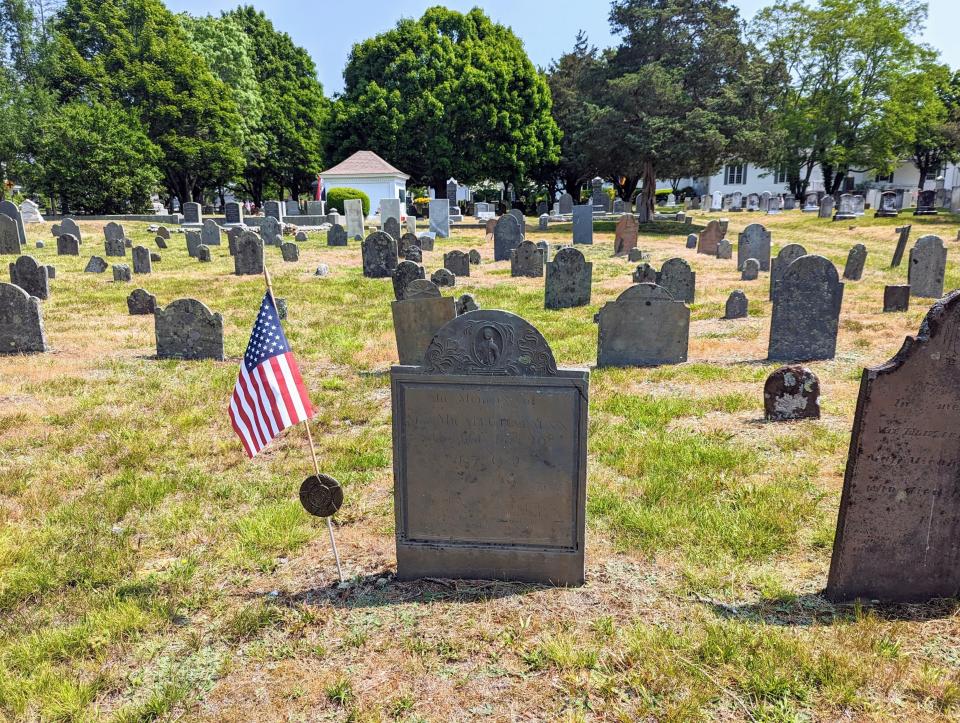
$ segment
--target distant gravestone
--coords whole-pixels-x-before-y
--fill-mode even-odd
[[[132,249],[132,255],[133,273],[138,274],[150,274],[152,271],[152,261],[149,249],[143,246],[137,246]]]
[[[720,240],[718,244],[717,243],[716,255],[718,259],[728,260],[732,258],[732,243],[727,239],[725,238]]]
[[[46,337],[42,317],[40,300],[30,295],[18,285],[0,282],[0,355],[38,353],[47,351]]]
[[[559,206],[559,213],[562,215],[567,215],[572,214],[574,205],[572,196],[568,193],[563,193],[560,197],[558,202]]]
[[[833,219],[834,221],[841,220],[850,220],[856,218],[854,203],[854,196],[851,194],[841,194]]]
[[[434,234],[427,232],[421,232],[418,236],[418,244],[423,251],[433,251],[435,241]]]
[[[674,257],[664,262],[660,270],[656,275],[655,283],[667,291],[674,300],[693,304],[695,297],[696,274],[692,270],[688,262],[682,258]]]
[[[82,234],[78,224],[72,217],[64,217],[59,223],[53,225],[52,232],[55,237],[64,233],[68,233],[73,235],[82,242]]]
[[[735,290],[729,296],[725,305],[725,314],[723,318],[728,320],[748,317],[748,299],[742,290]]]
[[[910,285],[888,285],[884,287],[883,308],[883,312],[903,312],[909,310],[910,290]]]
[[[327,246],[347,246],[348,233],[340,224],[334,224],[327,232]]]
[[[821,218],[830,218],[833,216],[834,200],[833,196],[829,195],[825,195],[820,201],[818,217]]]
[[[748,281],[755,280],[759,277],[760,265],[756,259],[750,258],[743,263],[741,275],[741,280]]]
[[[879,203],[875,212],[875,217],[897,217],[900,210],[897,205],[897,194],[893,191],[885,191],[880,194]]]
[[[417,217],[409,213],[406,218],[406,225],[405,227],[407,232],[415,235],[417,230]]]
[[[162,259],[161,255],[157,252],[151,252],[153,251],[149,252],[150,258],[152,263],[157,263],[161,261]]]
[[[618,221],[615,228],[614,251],[615,255],[627,254],[637,246],[639,226],[636,217],[632,214],[624,214]]]
[[[599,326],[597,367],[645,366],[686,362],[688,347],[690,312],[685,303],[673,299],[666,290],[652,283],[643,283],[629,287],[614,301],[604,305],[596,317]]]
[[[470,266],[469,257],[465,252],[458,250],[454,250],[444,254],[442,266],[458,277],[468,277],[470,274]]]
[[[480,265],[482,261],[480,253],[477,249],[471,249],[468,253],[469,263],[472,265]]]
[[[584,540],[587,420],[589,372],[558,369],[548,344],[534,327],[516,315],[501,311],[473,311],[448,322],[435,335],[426,352],[423,366],[396,366],[391,371],[396,508],[397,576],[402,579],[425,577],[514,580],[565,585],[580,585],[584,579]]]
[[[708,222],[707,226],[700,234],[697,244],[697,253],[716,256],[719,243],[723,239],[724,233],[718,220],[715,219]]]
[[[862,276],[867,255],[867,248],[862,244],[856,244],[850,249],[844,269],[843,274],[843,279],[854,281],[859,281]]]
[[[27,245],[27,241],[21,212],[17,205],[7,199],[0,202],[0,215],[4,215],[13,220],[16,228],[17,236],[20,246],[24,247]],[[7,253],[19,253],[19,247],[17,251]]]
[[[129,283],[132,279],[132,274],[130,266],[127,264],[115,264],[112,266],[113,280],[116,283]]]
[[[763,225],[754,223],[747,226],[738,236],[738,251],[737,255],[738,269],[742,270],[747,259],[756,259],[762,271],[769,271],[770,267],[771,247],[771,234]]]
[[[270,246],[278,246],[282,244],[282,228],[279,221],[271,216],[263,217],[260,227],[260,234],[264,244]]]
[[[344,199],[344,208],[346,220],[346,231],[348,238],[355,240],[362,240],[364,231],[363,226],[363,207],[361,199]]]
[[[235,226],[227,229],[227,234],[228,248],[230,256],[234,256],[236,252],[236,244],[241,234],[250,230],[244,226]]]
[[[413,246],[418,246],[419,240],[415,234],[409,232],[402,234],[402,235],[398,243],[398,255],[403,258],[405,258],[409,248]]]
[[[406,285],[403,299],[434,298],[440,297],[441,293],[438,286],[430,280],[424,279],[414,279]]]
[[[826,258],[814,254],[801,257],[789,265],[780,280],[774,299],[768,350],[769,360],[800,361],[831,359],[835,356],[839,317],[844,287],[833,264]]]
[[[202,212],[202,207],[200,203],[192,202],[182,204],[183,225],[199,225],[203,223]]]
[[[309,216],[319,217],[325,215],[324,201],[312,200],[308,200],[306,203],[306,214]]]
[[[105,255],[108,257],[124,257],[126,254],[125,238],[111,238],[107,237],[105,241]]]
[[[284,202],[284,216],[297,216],[301,215],[301,211],[299,201],[293,199],[289,199]]]
[[[396,301],[407,299],[406,293],[410,283],[416,280],[423,280],[425,277],[425,271],[421,265],[410,260],[399,261],[393,273],[392,278],[393,287]]]
[[[538,221],[538,230],[548,230],[549,226],[549,216],[545,213],[539,216]]]
[[[168,247],[166,240],[162,236],[156,236],[154,241],[158,248],[163,249],[167,249]]]
[[[508,213],[516,219],[521,230],[521,233],[525,236],[526,225],[525,220],[524,214],[518,209],[514,208],[509,210]]]
[[[791,263],[797,259],[807,254],[805,248],[798,244],[789,244],[781,249],[776,258],[771,261],[769,296],[769,300],[773,300],[776,292],[776,286]]]
[[[201,234],[197,231],[187,230],[184,235],[189,258],[197,258],[199,248],[202,244],[202,239]]]
[[[235,201],[231,201],[224,204],[225,223],[228,225],[241,225],[244,223],[243,212],[243,205]]]
[[[447,199],[436,199],[429,202],[429,230],[441,238],[448,238],[450,234],[450,206]]]
[[[205,219],[201,229],[202,244],[209,246],[220,246],[222,241],[220,228],[213,219]]]
[[[404,259],[418,263],[422,263],[422,251],[420,247],[416,245],[409,245],[405,250]]]
[[[212,312],[202,303],[194,299],[178,299],[164,308],[155,308],[155,331],[158,359],[200,360],[205,359],[224,360],[223,322],[221,314]]]
[[[263,208],[264,217],[272,218],[278,222],[283,222],[283,207],[280,201],[274,200],[264,201]]]
[[[511,215],[505,214],[498,219],[494,228],[494,260],[497,261],[509,260],[512,252],[523,240],[523,234],[515,218]]]
[[[747,195],[746,202],[746,210],[749,212],[754,212],[760,210],[760,196],[755,193],[751,193]]]
[[[171,234],[169,230],[166,226],[162,225],[158,227],[156,234],[160,237],[165,238],[163,239],[168,240],[171,238]]]
[[[108,266],[107,262],[99,256],[92,256],[88,262],[84,270],[85,273],[103,273],[107,270]]]
[[[361,245],[363,270],[363,276],[370,278],[391,278],[398,263],[397,241],[384,231],[375,231],[365,238]]]
[[[919,239],[909,253],[908,270],[908,281],[913,296],[925,298],[940,298],[943,294],[944,278],[946,267],[947,250],[941,238],[934,235],[926,235]]]
[[[79,256],[79,240],[70,234],[62,234],[57,239],[57,255],[66,255]]]
[[[478,311],[480,308],[474,298],[471,294],[463,294],[456,298],[456,312],[458,316],[473,311]]]
[[[12,218],[4,214],[0,214],[0,254],[21,254],[22,247],[16,221]]]
[[[550,309],[571,308],[590,304],[592,283],[592,263],[586,262],[584,255],[578,250],[571,246],[558,251],[553,261],[546,264],[545,296],[545,308]]]
[[[542,278],[544,271],[544,259],[543,252],[533,241],[525,240],[511,253],[511,277],[527,277]]]
[[[399,218],[389,217],[383,221],[383,232],[388,234],[397,242],[399,242],[401,235]]]
[[[264,245],[262,239],[252,232],[244,231],[236,241],[236,252],[234,256],[235,275],[262,275],[264,266]]]
[[[303,243],[308,241],[308,236],[306,232],[300,229],[295,235],[295,239],[294,240],[298,243]]]
[[[858,598],[894,603],[921,602],[936,598],[954,598],[960,588],[960,551],[957,522],[960,517],[960,496],[957,492],[957,471],[960,467],[960,447],[956,443],[960,420],[960,292],[954,291],[931,307],[916,337],[908,336],[899,352],[885,364],[863,370],[843,488],[826,594],[831,601],[850,601]]]
[[[770,374],[764,385],[764,407],[766,421],[785,421],[820,418],[820,385],[817,376],[810,370],[800,365],[787,365],[779,368]]]
[[[573,240],[573,244],[586,244],[588,245],[593,243],[593,207],[590,205],[579,205],[573,207],[573,218],[572,222]]]
[[[156,308],[156,297],[143,289],[135,289],[127,298],[128,313],[131,315],[154,315]]]
[[[341,224],[341,220],[339,212],[336,208],[332,208],[326,215],[326,223],[330,225]]]
[[[288,263],[297,262],[299,259],[299,248],[297,244],[292,242],[286,242],[281,245],[281,254],[283,261]]]
[[[498,220],[495,218],[489,218],[485,223],[485,234],[489,237],[493,237]]]
[[[698,242],[698,236],[695,234],[689,234],[686,241],[685,247],[688,249],[692,249],[697,248]]]
[[[456,275],[446,268],[440,268],[432,274],[430,279],[437,287],[454,287],[456,284]]]
[[[935,215],[938,213],[936,201],[936,191],[932,190],[924,190],[919,193],[917,197],[916,207],[914,211],[914,215]]]
[[[457,316],[454,298],[440,296],[437,287],[431,284],[437,292],[436,296],[423,295],[413,298],[399,298],[391,304],[399,364],[404,365],[419,365],[423,363],[425,353],[438,330]]]
[[[643,260],[649,257],[639,248],[633,248],[628,252],[627,257],[628,261],[633,262],[638,262]]]
[[[48,273],[48,279],[52,280],[56,278],[57,274],[55,266],[51,265],[46,265],[45,267]]]
[[[386,231],[386,221],[391,218],[396,220],[399,228],[401,213],[400,201],[396,198],[380,199],[381,230]]]
[[[11,283],[21,288],[30,296],[42,300],[47,300],[49,296],[49,271],[47,266],[40,264],[31,256],[26,255],[18,257],[15,262],[9,264],[10,279]]]
[[[642,263],[636,267],[632,275],[632,280],[634,284],[649,283],[654,284],[656,283],[657,273],[653,266],[648,263]]]
[[[891,268],[899,267],[902,261],[902,258],[907,245],[912,227],[911,225],[907,225],[895,228],[898,235],[898,240],[891,263]]]

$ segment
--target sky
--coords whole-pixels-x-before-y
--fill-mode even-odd
[[[426,8],[439,4],[463,12],[480,5],[492,19],[511,28],[521,40],[535,65],[544,67],[572,47],[578,30],[584,30],[593,46],[604,47],[615,44],[608,25],[609,0],[417,0],[357,0],[350,2],[315,0],[166,0],[167,6],[175,12],[187,11],[194,15],[215,14],[242,4],[251,4],[264,11],[278,29],[288,33],[297,45],[305,48],[313,58],[326,94],[331,95],[343,89],[342,71],[353,44],[393,27],[400,17],[419,17]],[[960,25],[960,0],[929,0],[929,15],[926,32],[921,39],[941,51],[941,60],[956,69],[960,66],[960,44],[956,40],[956,30]],[[745,18],[751,18],[757,10],[769,4],[771,0],[733,0]]]

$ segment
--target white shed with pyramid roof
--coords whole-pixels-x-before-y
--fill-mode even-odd
[[[326,193],[334,188],[345,187],[357,189],[367,194],[370,200],[370,216],[376,215],[381,198],[401,199],[401,212],[406,208],[406,183],[410,176],[400,171],[371,151],[357,151],[345,160],[320,174]]]

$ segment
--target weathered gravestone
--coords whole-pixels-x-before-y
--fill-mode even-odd
[[[697,248],[698,242],[698,236],[695,234],[689,234],[686,241],[685,247],[688,249],[692,249]]]
[[[589,205],[579,205],[573,207],[572,231],[574,244],[593,244],[593,206]]]
[[[485,234],[488,238],[493,238],[498,220],[495,218],[489,218],[485,223]]]
[[[401,235],[398,244],[398,255],[403,258],[405,258],[409,248],[413,246],[418,246],[419,240],[415,234],[408,232]]]
[[[627,254],[637,246],[638,238],[639,225],[636,218],[633,214],[624,214],[618,221],[615,228],[614,251],[615,255]]]
[[[56,267],[52,265],[45,265],[48,273],[48,279],[52,280],[56,278],[57,273],[56,271]]]
[[[818,378],[812,371],[801,365],[787,365],[779,368],[770,374],[764,385],[764,404],[765,418],[769,421],[787,421],[803,419],[820,419],[820,386]]]
[[[334,224],[327,230],[327,246],[347,246],[348,233],[340,224]]]
[[[423,577],[500,579],[568,585],[582,584],[584,577],[584,533],[589,371],[557,369],[551,348],[535,328],[516,315],[501,311],[475,311],[459,316],[442,327],[430,343],[422,366],[396,366],[391,369],[397,556],[397,576],[402,579]]]
[[[729,296],[725,305],[725,314],[723,318],[727,320],[733,319],[744,318],[748,316],[748,299],[742,290],[735,290]]]
[[[854,206],[854,196],[851,194],[841,194],[836,211],[833,217],[833,221],[842,220],[850,220],[856,217]]]
[[[771,233],[761,224],[754,223],[749,225],[738,235],[738,245],[737,254],[738,270],[742,270],[747,259],[756,259],[762,271],[770,271],[771,243]]]
[[[732,244],[728,239],[724,238],[717,243],[716,255],[718,259],[727,260],[732,259]]]
[[[184,235],[189,258],[197,258],[199,248],[202,244],[202,239],[201,234],[197,231],[187,230]]]
[[[645,262],[637,266],[632,275],[632,280],[634,284],[647,283],[655,284],[656,282],[657,272],[651,264]]]
[[[643,261],[645,258],[649,258],[649,255],[644,253],[641,248],[634,248],[629,251],[627,255],[628,261],[632,262],[636,262]]]
[[[768,350],[769,360],[800,361],[831,359],[835,356],[839,317],[844,287],[832,262],[818,255],[806,255],[791,263],[780,280],[774,299]]]
[[[12,218],[4,214],[0,214],[0,254],[20,254],[22,249],[16,221]]]
[[[297,216],[301,215],[301,211],[299,201],[295,199],[287,199],[284,203],[284,216]]]
[[[523,240],[523,234],[517,221],[512,215],[506,214],[497,219],[494,229],[494,260],[497,261],[509,260],[512,252]]]
[[[456,275],[446,268],[440,268],[433,273],[430,280],[438,287],[454,287],[456,284]]]
[[[137,246],[132,249],[132,255],[133,273],[138,274],[150,274],[152,271],[152,261],[149,249],[143,246]]]
[[[107,262],[99,256],[92,256],[89,260],[84,270],[85,273],[103,273],[107,270],[108,266]]]
[[[149,254],[152,263],[159,263],[162,259],[161,255],[157,252],[152,252],[152,250]]]
[[[35,353],[41,353],[47,351],[45,332],[42,317],[40,300],[30,295],[18,285],[0,282],[0,355]]]
[[[471,294],[463,294],[456,298],[456,312],[458,316],[473,311],[481,309]]]
[[[18,240],[20,246],[26,246],[27,243],[23,221],[21,212],[17,205],[7,199],[0,202],[0,215],[4,215],[13,220],[16,230]],[[13,252],[5,252],[8,253],[19,253],[19,247],[18,250]]]
[[[292,242],[286,242],[281,245],[281,254],[283,261],[288,263],[297,262],[299,259],[299,248],[297,244]]]
[[[199,226],[203,222],[202,213],[202,204],[195,202],[187,202],[182,205],[183,225],[195,225]]]
[[[263,275],[264,261],[264,245],[262,239],[252,232],[244,231],[236,241],[236,252],[234,256],[235,275]]]
[[[164,250],[168,248],[166,241],[167,240],[159,235],[155,237],[155,243],[157,247]],[[233,253],[232,246],[231,248],[231,254]]]
[[[66,255],[79,256],[79,243],[78,239],[70,234],[63,234],[57,238],[57,255]]]
[[[560,197],[558,203],[560,215],[567,215],[572,214],[574,203],[571,194],[565,192]]]
[[[164,238],[165,240],[169,240],[171,238],[171,234],[169,230],[166,226],[160,225],[157,230],[157,236]]]
[[[200,232],[203,244],[209,246],[220,246],[222,242],[221,233],[221,229],[213,219],[205,219]]]
[[[914,211],[914,215],[935,215],[939,212],[936,207],[936,191],[932,190],[926,190],[920,192],[917,197],[916,207]]]
[[[401,235],[399,218],[389,217],[383,221],[383,232],[389,234],[398,243]]]
[[[883,312],[900,312],[909,310],[910,289],[910,285],[888,285],[884,287],[883,308]]]
[[[67,233],[74,235],[79,240],[82,242],[82,233],[76,221],[70,217],[64,217],[60,222],[52,225],[51,231],[53,236],[56,237],[62,234]]]
[[[801,257],[807,255],[805,248],[798,244],[789,244],[780,250],[777,256],[771,261],[769,295],[769,299],[773,301],[776,291],[776,287],[786,270],[792,262]]]
[[[751,258],[744,260],[741,273],[741,280],[748,281],[757,279],[760,271],[760,264],[756,259]]]
[[[583,253],[572,247],[567,247],[559,250],[553,261],[546,264],[545,296],[545,309],[560,309],[588,305],[591,299],[592,279],[592,263],[586,262]]]
[[[908,281],[913,296],[925,298],[940,298],[943,294],[944,278],[946,266],[947,250],[941,238],[934,235],[926,235],[919,239],[909,253],[908,270]]]
[[[267,216],[262,219],[260,226],[260,234],[264,244],[271,246],[278,246],[282,244],[282,228],[280,222],[272,216]]]
[[[681,363],[687,360],[689,332],[690,310],[684,302],[674,300],[666,290],[652,283],[642,283],[627,288],[615,301],[606,303],[595,317],[599,326],[597,367],[642,366]]]
[[[126,247],[124,237],[116,238],[107,237],[105,240],[105,255],[108,257],[126,257]]]
[[[716,256],[719,243],[723,238],[724,233],[718,220],[715,219],[708,222],[707,226],[701,233],[696,245],[697,253]]]
[[[456,276],[461,277],[468,277],[470,274],[470,266],[469,257],[465,252],[458,250],[454,250],[444,254],[443,259],[443,266]]]
[[[392,274],[392,281],[396,301],[407,299],[406,293],[409,286],[414,280],[423,280],[425,277],[425,271],[421,265],[410,260],[400,261]]]
[[[418,236],[418,244],[423,251],[434,251],[435,235],[430,232],[421,232]]]
[[[224,207],[225,221],[226,225],[241,225],[244,223],[243,212],[243,205],[234,201],[226,202]]]
[[[410,233],[415,235],[417,230],[417,217],[412,214],[408,214],[406,218],[406,232]]]
[[[47,266],[40,264],[31,256],[25,255],[17,258],[15,262],[9,264],[9,270],[11,283],[21,288],[30,296],[42,300],[49,299],[49,271]]]
[[[862,244],[856,244],[850,249],[844,269],[843,274],[843,279],[854,281],[859,281],[862,276],[867,255],[867,248]]]
[[[279,222],[283,221],[283,214],[284,208],[280,201],[275,200],[264,201],[263,208],[264,217],[272,218]]]
[[[128,311],[130,315],[154,315],[156,308],[156,297],[140,287],[133,291],[127,298]]]
[[[533,241],[525,240],[511,253],[511,277],[529,277],[542,278],[544,271],[543,252]]]
[[[157,347],[157,358],[193,360],[207,359],[224,360],[223,323],[221,314],[211,312],[202,302],[188,298],[176,300],[164,308],[155,308],[155,332]]]
[[[480,253],[477,249],[471,249],[468,253],[469,263],[472,265],[480,265],[482,261]]]
[[[401,208],[399,199],[380,199],[381,230],[386,231],[386,221],[391,218],[396,220],[399,228],[401,213]]]
[[[418,263],[422,263],[422,251],[420,247],[416,245],[410,245],[405,248],[404,257],[408,260]]]
[[[227,231],[227,237],[229,254],[233,257],[236,253],[236,245],[239,238],[242,233],[249,231],[248,227],[242,226],[232,226]]]
[[[130,266],[126,264],[112,264],[113,281],[117,283],[126,283],[132,281],[132,275]]]
[[[825,195],[820,201],[818,217],[821,218],[830,218],[833,216],[834,200],[833,196],[829,195]]]
[[[760,206],[760,198],[758,194],[754,193],[747,194],[746,203],[746,211],[753,212],[759,210]]]
[[[545,213],[539,216],[538,221],[538,230],[547,230],[549,227],[549,216]]]
[[[897,205],[897,194],[893,191],[886,191],[880,194],[880,198],[878,206],[875,212],[875,217],[897,217],[900,210]]]
[[[953,598],[960,592],[960,502],[957,483],[960,460],[960,293],[956,290],[932,306],[915,337],[907,337],[900,351],[887,363],[863,371],[845,475],[826,596],[835,602],[860,598],[890,602],[920,602],[935,598]]]
[[[303,243],[308,241],[308,236],[306,231],[300,230],[295,234],[294,240],[298,243]]]
[[[894,254],[891,261],[891,268],[899,267],[902,261],[902,258],[907,245],[912,227],[912,225],[906,225],[895,229],[898,234],[898,239]]]
[[[667,291],[674,300],[689,303],[693,303],[695,296],[696,274],[692,270],[688,262],[682,258],[674,257],[664,262],[660,270],[656,275],[655,283]]]
[[[359,240],[363,238],[363,208],[361,199],[344,199],[344,208],[346,220],[346,232],[348,237],[354,240]]]
[[[365,238],[361,244],[363,271],[363,276],[370,278],[391,278],[398,263],[397,241],[387,233],[382,231],[375,231]]]
[[[436,199],[429,202],[429,230],[441,238],[448,238],[450,234],[450,206],[447,199]]]
[[[516,219],[519,225],[521,232],[525,238],[525,233],[526,227],[524,214],[518,209],[514,208],[509,210],[508,213]]]
[[[427,280],[420,280],[431,285],[436,292],[436,297],[420,291],[414,298],[401,297],[391,305],[399,364],[404,365],[419,365],[423,363],[424,355],[434,336],[440,328],[457,316],[455,301],[452,297],[442,297],[437,287]]]

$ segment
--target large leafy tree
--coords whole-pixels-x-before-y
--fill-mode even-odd
[[[56,23],[56,62],[53,67],[53,82],[62,102],[75,101],[117,103],[133,112],[160,153],[159,166],[167,192],[181,201],[202,200],[203,190],[240,173],[243,163],[240,147],[240,117],[232,93],[192,47],[180,22],[159,0],[68,0]]]
[[[251,127],[257,142],[247,147],[248,157],[242,185],[255,202],[261,203],[266,189],[272,184],[290,190],[293,198],[308,189],[323,165],[323,129],[329,113],[329,106],[317,77],[315,64],[307,52],[294,44],[289,35],[277,31],[264,14],[249,6],[244,6],[224,15],[235,22],[252,41],[250,45],[253,66],[264,109],[259,122]]]
[[[960,71],[952,74],[946,65],[928,63],[905,79],[903,89],[894,94],[904,107],[912,127],[910,136],[904,138],[904,155],[910,159],[919,171],[918,188],[922,191],[929,176],[949,162],[956,163],[960,158]]]
[[[412,176],[413,182],[432,185],[439,198],[446,195],[445,180],[452,175],[469,184],[490,178],[514,185],[547,162],[557,161],[560,132],[551,114],[550,92],[545,80],[530,61],[520,41],[508,28],[492,22],[479,8],[464,14],[441,7],[429,8],[419,20],[402,19],[395,28],[354,46],[344,72],[345,90],[333,106],[328,137],[328,156],[335,162],[360,149],[373,150]]]

